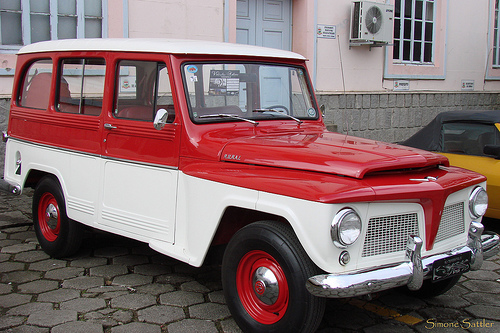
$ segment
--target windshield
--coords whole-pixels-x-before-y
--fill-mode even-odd
[[[313,100],[310,88],[303,68],[290,66],[252,63],[190,63],[183,66],[191,119],[197,123],[229,121],[249,121],[255,124],[260,120],[285,119],[300,122],[307,119],[317,119],[319,114]]]

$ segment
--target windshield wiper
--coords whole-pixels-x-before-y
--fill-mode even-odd
[[[274,109],[255,109],[251,112],[266,113],[277,114],[295,120],[298,124],[302,124],[304,122],[299,119],[288,114]]]
[[[208,115],[204,115],[197,117],[200,118],[230,118],[245,121],[251,123],[255,126],[257,126],[259,123],[256,121],[244,118],[234,114],[210,114]]]

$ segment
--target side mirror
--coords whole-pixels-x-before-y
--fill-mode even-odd
[[[500,159],[500,146],[496,145],[485,145],[483,149],[483,153],[486,155],[488,155],[492,156],[496,159]]]
[[[325,117],[326,107],[323,103],[320,107],[320,111],[321,111],[323,117]]]
[[[168,118],[169,115],[167,110],[162,108],[162,109],[157,110],[156,115],[154,121],[154,128],[158,130],[164,129],[163,128],[167,122]]]

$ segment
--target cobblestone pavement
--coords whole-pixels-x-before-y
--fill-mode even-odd
[[[221,288],[219,265],[211,265],[195,268],[152,251],[145,244],[94,230],[87,232],[82,250],[74,257],[61,260],[52,259],[41,250],[36,240],[31,223],[31,200],[29,193],[20,197],[11,197],[1,193],[0,198],[0,332],[110,332],[114,333],[183,332],[240,332],[226,307]],[[454,288],[444,295],[423,301],[396,291],[386,292],[369,301],[360,299],[329,300],[324,318],[318,332],[363,332],[367,333],[390,332],[500,332],[500,254],[484,263],[482,270],[465,274]],[[500,221],[493,220],[486,227],[500,232]]]

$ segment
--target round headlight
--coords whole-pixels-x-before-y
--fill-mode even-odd
[[[483,216],[485,214],[488,207],[488,196],[486,192],[482,187],[478,186],[472,192],[469,199],[469,209],[472,217],[478,218]]]
[[[361,232],[361,219],[357,213],[353,210],[349,208],[346,208],[339,211],[334,218],[331,227],[331,236],[334,243],[337,247],[344,248],[349,245],[353,244],[358,238]]]

